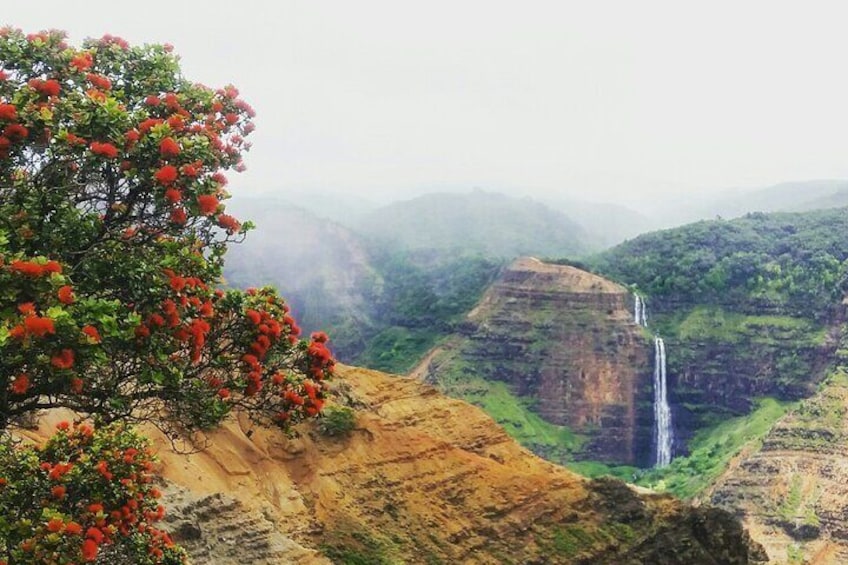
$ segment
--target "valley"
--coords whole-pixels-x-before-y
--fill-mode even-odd
[[[408,374],[483,409],[516,440],[536,454],[590,477],[615,476],[628,482],[696,501],[709,501],[738,515],[760,538],[774,562],[843,551],[832,527],[802,528],[804,538],[783,526],[777,510],[761,510],[759,502],[792,489],[792,484],[766,483],[766,493],[746,495],[738,484],[761,481],[758,454],[772,452],[773,436],[819,395],[831,389],[838,363],[845,308],[841,303],[848,256],[848,221],[842,208],[790,214],[750,214],[734,220],[711,220],[642,235],[612,248],[576,259],[532,258],[507,259],[516,249],[497,255],[469,240],[469,248],[420,247],[396,235],[382,241],[328,221],[327,227],[352,230],[340,241],[358,245],[361,252],[342,252],[365,267],[367,283],[347,286],[360,297],[337,310],[333,338],[343,359],[392,372]],[[657,468],[655,373],[658,354],[656,336],[661,336],[665,351],[671,463]],[[804,503],[808,523],[822,523],[816,500]],[[802,475],[814,484],[819,469]],[[638,299],[649,322],[640,321]]]

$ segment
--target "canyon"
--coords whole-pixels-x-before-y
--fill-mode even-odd
[[[289,438],[277,431],[252,428],[246,420],[233,421],[209,435],[202,451],[186,454],[175,451],[168,439],[151,429],[167,484],[168,528],[191,553],[196,564],[275,563],[618,563],[715,563],[740,564],[760,562],[766,556],[729,512],[707,507],[694,508],[666,495],[637,492],[615,479],[589,480],[541,459],[518,445],[480,409],[445,396],[416,380],[343,366],[336,381],[338,400],[356,409],[356,424],[348,437],[324,437],[313,423],[298,430],[298,437]],[[44,431],[60,416],[54,414],[43,421]]]

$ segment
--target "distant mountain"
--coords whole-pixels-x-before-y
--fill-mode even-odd
[[[368,199],[353,194],[328,191],[287,191],[284,201],[288,202],[309,212],[319,219],[327,219],[350,228],[364,216],[378,208],[378,204]]]
[[[257,227],[242,244],[230,246],[226,260],[225,279],[235,287],[274,285],[287,298],[304,329],[311,330],[344,323],[356,329],[369,325],[369,308],[380,285],[380,277],[371,265],[369,252],[361,238],[345,227],[278,199],[270,198],[242,198],[231,200],[228,208],[236,217],[253,220]],[[352,342],[358,339],[358,330],[346,331],[345,339]]]
[[[701,220],[720,218],[729,219],[739,217],[751,212],[802,212],[848,205],[848,180],[815,180],[813,181],[787,182],[768,187],[750,190],[736,189],[723,191],[716,194],[702,193],[680,195],[653,201],[650,209],[644,210],[654,222],[653,229],[673,227]]]
[[[425,249],[454,250],[481,253],[491,257],[510,258],[522,255],[559,256],[580,254],[590,249],[590,238],[584,229],[568,216],[528,197],[520,199],[500,194],[475,190],[468,193],[434,193],[381,207],[364,216],[357,225],[357,229],[369,238],[400,249],[415,250]]]
[[[557,199],[543,200],[548,206],[567,215],[587,234],[587,242],[592,249],[599,249],[609,247],[658,227],[657,221],[631,208],[617,204],[592,202],[575,199],[561,198]]]
[[[471,308],[500,267],[499,261],[466,251],[389,249],[379,241],[369,240],[345,227],[282,200],[271,198],[233,200],[229,208],[236,217],[253,220],[258,226],[242,244],[230,246],[224,275],[229,284],[239,288],[267,285],[276,286],[290,303],[299,322],[306,332],[321,329],[330,332],[333,352],[344,362],[360,361],[369,365],[399,371],[413,363],[443,334],[450,331],[452,320]]]

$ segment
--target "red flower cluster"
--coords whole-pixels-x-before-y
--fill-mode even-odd
[[[165,137],[160,143],[160,153],[163,158],[168,158],[175,157],[179,155],[181,151],[179,144],[171,137]]]
[[[197,200],[201,215],[208,216],[215,214],[220,204],[217,196],[205,194],[198,196]]]
[[[61,88],[60,83],[54,79],[44,80],[35,78],[29,81],[28,85],[34,90],[45,96],[54,97],[59,95]]]
[[[69,305],[73,303],[75,299],[73,292],[72,287],[65,285],[60,288],[57,293],[58,299],[64,304]]]
[[[170,185],[175,182],[178,176],[178,171],[176,167],[172,165],[166,165],[162,167],[155,173],[154,177],[156,180],[158,182],[164,186]]]
[[[224,214],[219,214],[217,217],[218,225],[226,230],[230,235],[240,230],[241,226],[240,222],[237,219],[230,215]]]
[[[165,510],[156,500],[162,495],[153,485],[152,452],[138,436],[123,428],[113,426],[96,430],[85,424],[74,426],[61,421],[56,435],[40,448],[22,445],[13,448],[20,451],[19,464],[10,465],[7,457],[0,465],[0,520],[14,525],[3,540],[7,551],[24,554],[19,561],[30,563],[75,563],[92,562],[103,556],[106,547],[121,544],[129,561],[136,562],[141,559],[153,564],[184,562],[186,557],[167,534],[157,529],[154,524],[163,519]],[[35,502],[25,508],[13,504],[8,492]]]
[[[17,108],[12,104],[0,103],[0,120],[11,121],[17,120]]]
[[[69,349],[63,349],[51,358],[51,363],[55,368],[64,370],[72,368],[74,364],[75,358],[73,350]]]
[[[87,80],[94,86],[102,90],[106,91],[111,90],[112,85],[110,80],[104,76],[92,73],[88,73],[86,76]]]
[[[32,261],[14,260],[9,265],[10,269],[16,273],[35,278],[54,273],[62,273],[62,266],[56,261],[49,261],[44,264]]]
[[[52,319],[45,317],[40,317],[34,314],[26,316],[23,325],[17,325],[10,330],[10,336],[16,339],[21,340],[30,335],[40,338],[50,334],[55,334],[55,327]]]
[[[30,386],[30,380],[27,374],[19,374],[13,381],[11,385],[11,389],[12,393],[17,395],[21,395],[25,394],[28,390]]]
[[[93,142],[89,145],[91,150],[94,154],[109,158],[115,158],[118,154],[118,150],[115,146],[110,143],[106,142]]]
[[[82,72],[88,69],[93,65],[93,61],[92,57],[90,53],[83,53],[74,57],[71,61],[70,65],[76,69],[77,71]]]

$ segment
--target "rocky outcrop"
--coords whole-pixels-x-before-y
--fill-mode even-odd
[[[193,565],[236,565],[253,564],[258,565],[331,563],[322,557],[317,550],[307,548],[281,532],[270,504],[260,509],[252,508],[223,493],[199,496],[193,494],[188,489],[169,483],[164,490],[169,509],[162,527],[171,532],[173,539],[188,551]]]
[[[334,383],[337,398],[357,408],[355,426],[346,437],[325,437],[316,423],[303,425],[291,439],[278,431],[253,428],[247,420],[230,421],[187,454],[188,445],[175,446],[154,429],[147,430],[158,448],[162,475],[169,484],[163,502],[169,510],[164,525],[189,550],[195,564],[278,563],[313,564],[341,563],[588,564],[743,564],[761,562],[762,552],[730,513],[712,508],[693,508],[665,495],[640,493],[613,479],[590,481],[539,458],[515,443],[482,411],[463,402],[450,399],[418,381],[361,369],[341,367]],[[40,437],[44,437],[58,420],[68,416],[58,414],[44,419]]]
[[[848,472],[848,374],[840,370],[829,377],[816,395],[804,401],[777,424],[764,440],[761,447],[743,455],[717,483],[706,498],[713,503],[732,511],[742,518],[773,559],[779,562],[824,564],[848,562],[848,491],[844,485]]]
[[[837,347],[841,324],[838,318],[825,328],[803,319],[785,316],[747,315],[715,307],[689,305],[674,313],[656,313],[653,319],[662,332],[670,351],[668,362],[669,385],[680,449],[699,428],[711,425],[720,418],[742,415],[749,412],[756,398],[770,396],[783,400],[795,400],[812,395],[833,359],[833,354]]]
[[[731,514],[713,509],[694,509],[666,496],[639,494],[615,480],[589,481],[539,458],[517,445],[478,408],[445,397],[421,382],[360,369],[343,368],[336,384],[339,394],[358,408],[355,428],[347,438],[321,437],[317,427],[302,427],[299,438],[287,438],[278,432],[250,428],[246,421],[231,423],[211,435],[207,448],[185,456],[171,451],[169,443],[158,437],[165,478],[185,489],[165,503],[177,508],[169,523],[179,539],[193,551],[198,563],[273,562],[314,563],[545,563],[633,563],[712,563],[741,564],[755,562],[760,552]]]
[[[652,422],[651,402],[652,344],[647,334],[633,322],[633,298],[628,290],[603,278],[570,266],[547,264],[533,258],[521,258],[512,263],[489,289],[462,326],[461,335],[449,341],[449,352],[434,352],[412,373],[430,382],[440,383],[452,374],[460,364],[486,379],[506,382],[516,394],[532,399],[536,412],[549,422],[566,426],[589,438],[579,457],[619,463],[648,463],[650,459]]]

